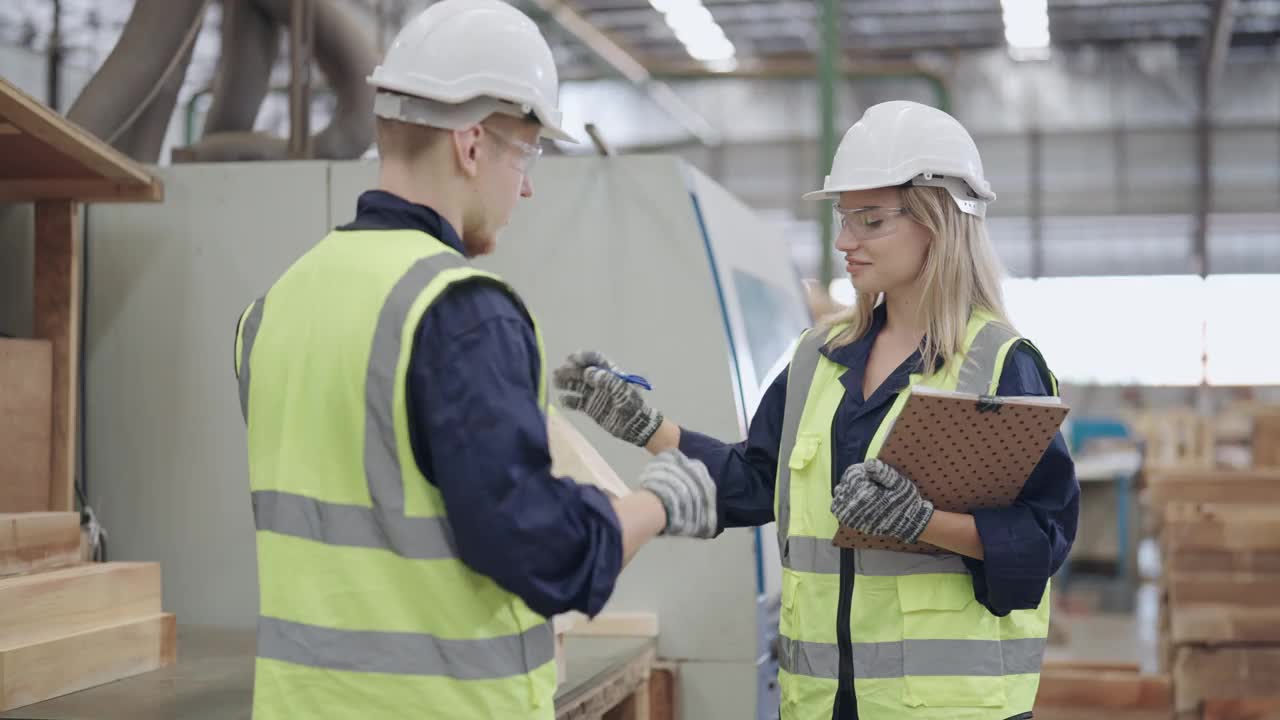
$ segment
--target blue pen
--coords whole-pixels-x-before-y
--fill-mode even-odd
[[[646,379],[641,376],[622,372],[617,370],[610,369],[611,373],[629,383],[641,386],[645,389],[650,391],[653,389],[651,385]]]

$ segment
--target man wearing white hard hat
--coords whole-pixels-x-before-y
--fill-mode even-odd
[[[553,718],[557,682],[550,616],[571,610],[596,615],[610,595],[621,567],[655,534],[709,537],[716,531],[715,489],[705,466],[673,449],[645,466],[633,494],[614,500],[597,488],[552,476],[545,417],[546,393],[540,335],[519,297],[501,278],[473,267],[467,259],[493,250],[517,200],[534,194],[528,172],[540,153],[540,137],[567,139],[558,108],[558,80],[550,49],[531,19],[499,0],[443,0],[405,26],[375,72],[379,187],[360,196],[354,220],[325,236],[241,314],[237,328],[235,362],[247,432],[261,595],[253,705],[255,718]]]
[[[1077,529],[1079,488],[1062,434],[1053,440],[1013,505],[955,513],[935,509],[910,479],[875,457],[914,385],[986,395],[1057,395],[1057,383],[1040,352],[1014,330],[1003,307],[999,266],[985,229],[986,206],[995,200],[974,142],[960,123],[946,113],[917,103],[887,102],[873,107],[844,135],[823,188],[805,197],[836,200],[837,248],[844,253],[857,304],[801,336],[789,367],[768,388],[744,442],[729,444],[662,419],[653,433],[635,438],[622,431],[642,418],[662,416],[613,379],[594,384],[583,397],[580,379],[617,366],[595,353],[581,353],[556,371],[555,380],[605,428],[658,454],[675,447],[706,464],[717,484],[723,526],[756,526],[777,520],[783,574],[779,649],[781,716],[785,720],[1022,720],[1031,718],[1048,631],[1050,578],[1067,557]],[[842,525],[898,543],[928,543],[935,554],[836,548],[830,540]]]

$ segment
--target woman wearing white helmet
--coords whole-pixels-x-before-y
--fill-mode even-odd
[[[1037,349],[1014,331],[1003,308],[999,267],[984,226],[985,206],[994,200],[976,146],[964,128],[948,114],[913,102],[888,102],[873,107],[845,134],[823,188],[806,197],[833,199],[841,230],[835,245],[843,253],[858,299],[852,308],[801,337],[790,367],[768,388],[744,442],[729,444],[678,426],[647,405],[633,386],[618,380],[610,362],[596,353],[578,353],[555,373],[566,406],[584,409],[613,434],[657,453],[674,446],[706,464],[717,482],[720,517],[725,527],[778,523],[783,579],[779,656],[782,718],[854,720],[997,720],[1031,718],[1048,629],[1050,577],[1065,560],[1076,531],[1079,489],[1072,460],[1059,433],[1012,506],[956,514],[934,509],[909,479],[874,457],[909,388],[918,384],[996,395],[1057,395],[1057,383]],[[939,555],[834,548],[830,540],[840,525],[907,543],[925,542],[946,551]],[[653,433],[627,433],[627,428],[657,424]]]

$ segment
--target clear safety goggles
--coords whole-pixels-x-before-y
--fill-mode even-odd
[[[484,125],[486,132],[492,135],[502,143],[515,150],[519,158],[513,166],[522,173],[527,175],[541,156],[544,149],[539,145],[532,145],[508,136]]]
[[[836,204],[833,208],[835,221],[842,230],[849,232],[856,240],[870,240],[891,235],[895,232],[909,219],[910,210],[900,207],[880,207],[844,208]]]

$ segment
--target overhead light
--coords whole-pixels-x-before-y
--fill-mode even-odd
[[[678,6],[665,14],[665,22],[674,30],[683,27],[712,26],[718,28],[709,10],[700,4]]]
[[[666,14],[681,7],[692,6],[701,6],[701,0],[648,0],[653,8],[661,13]]]
[[[727,73],[735,71],[738,67],[738,62],[736,57],[731,56],[726,58],[711,60],[704,63],[708,70],[717,73]]]
[[[710,42],[727,42],[727,39],[719,26],[712,24],[694,26],[681,26],[675,30],[676,37],[682,44],[689,46],[703,44]]]
[[[1049,57],[1051,40],[1050,36],[1047,0],[1001,0],[1005,36],[1010,55],[1016,60],[1042,60]]]
[[[709,68],[716,72],[727,72],[736,68],[736,49],[708,9],[703,5],[701,0],[649,0],[650,4],[664,15],[664,20],[692,58],[707,63]]]

